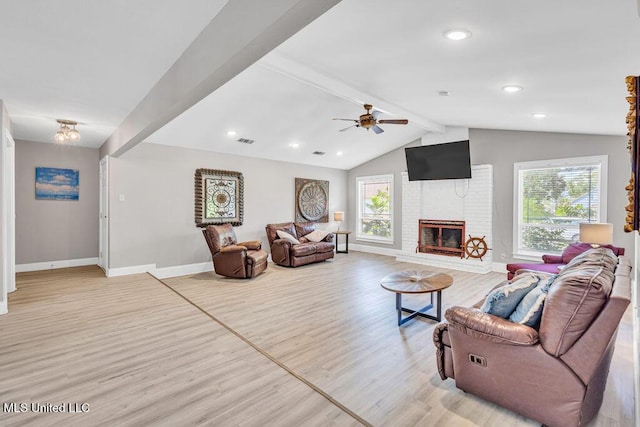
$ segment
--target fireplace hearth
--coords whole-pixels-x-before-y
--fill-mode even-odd
[[[464,257],[464,249],[465,221],[420,219],[418,231],[418,245],[416,252],[436,254],[450,256]]]

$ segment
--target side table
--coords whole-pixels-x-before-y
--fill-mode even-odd
[[[348,254],[349,235],[353,232],[350,231],[337,231],[334,233],[336,236],[336,253],[343,253]],[[345,236],[345,250],[339,250],[339,238],[340,234]]]

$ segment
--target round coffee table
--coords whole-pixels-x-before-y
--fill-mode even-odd
[[[399,326],[418,316],[441,322],[442,290],[452,285],[453,279],[450,275],[424,270],[407,270],[390,274],[386,276],[382,279],[380,284],[383,288],[392,292],[396,293],[396,307]],[[429,293],[431,298],[430,304],[418,310],[402,307],[402,294],[417,294],[419,293]],[[424,313],[434,308],[434,292],[436,293],[437,299],[436,315],[435,316]],[[404,311],[412,314],[403,318],[401,313]]]

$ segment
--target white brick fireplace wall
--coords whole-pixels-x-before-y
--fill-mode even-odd
[[[465,242],[469,235],[476,237],[485,237],[488,247],[492,248],[493,183],[493,165],[473,165],[472,170],[472,178],[468,180],[408,181],[408,172],[402,172],[402,249],[396,260],[487,274],[492,270],[492,250],[488,251],[482,260],[478,259],[420,253],[415,253],[418,242],[418,219],[445,220],[465,220]]]

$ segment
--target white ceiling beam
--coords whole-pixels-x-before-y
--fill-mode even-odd
[[[373,104],[375,108],[402,118],[407,118],[410,124],[420,127],[430,132],[439,133],[445,132],[445,126],[430,119],[373,95],[333,77],[286,57],[275,50],[268,55],[262,58],[257,64],[273,71],[311,86],[345,100],[352,102],[361,106],[366,103]]]
[[[229,0],[182,55],[124,120],[100,148],[100,158],[109,155],[117,157],[129,150],[186,110],[214,91],[339,2],[341,0]]]

